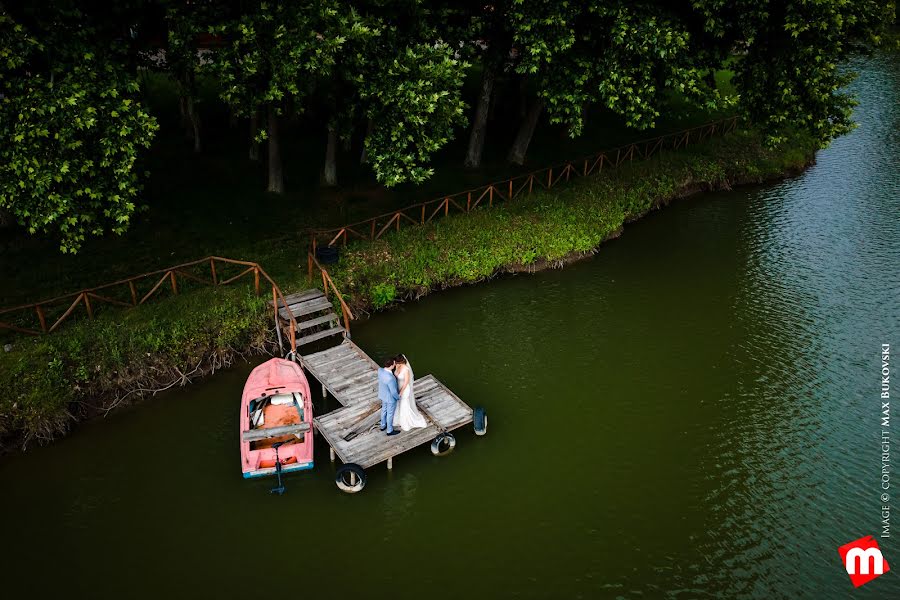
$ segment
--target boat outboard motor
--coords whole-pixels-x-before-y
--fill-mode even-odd
[[[276,493],[281,496],[285,490],[281,477],[281,462],[278,453],[278,448],[286,442],[276,442],[272,447],[275,451],[276,455],[275,464],[278,486],[270,490],[270,493]]]

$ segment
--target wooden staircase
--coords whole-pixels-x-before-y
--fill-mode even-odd
[[[320,289],[312,289],[303,291],[287,296],[284,300],[287,306],[279,302],[279,317],[285,322],[289,322],[292,315],[297,322],[297,346],[308,344],[334,335],[341,334],[345,337],[349,337],[344,327],[339,324],[339,319],[331,302]]]

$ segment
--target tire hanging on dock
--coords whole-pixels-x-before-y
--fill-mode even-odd
[[[452,452],[456,445],[456,441],[453,435],[445,432],[438,435],[431,443],[431,451],[434,456],[444,456]]]
[[[337,470],[335,480],[337,487],[342,491],[346,493],[356,493],[362,491],[366,484],[366,476],[364,471],[359,465],[352,463],[348,463],[340,466]]]
[[[479,406],[474,409],[473,414],[473,425],[476,435],[481,436],[485,435],[487,432],[487,425],[488,421],[485,409]]]

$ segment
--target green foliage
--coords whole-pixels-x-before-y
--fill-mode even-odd
[[[149,146],[158,125],[141,104],[137,80],[124,69],[115,48],[92,45],[90,27],[71,33],[71,43],[65,48],[48,48],[8,16],[0,13],[0,116],[0,207],[8,208],[30,233],[43,232],[59,237],[62,252],[76,252],[87,235],[99,236],[106,232],[124,234],[139,201],[141,171],[139,167],[140,152]]]
[[[379,181],[389,187],[405,181],[420,183],[433,174],[433,169],[428,165],[432,154],[452,139],[454,128],[465,124],[464,105],[461,95],[465,65],[453,57],[453,51],[448,45],[425,43],[407,47],[399,56],[385,57],[376,67],[378,71],[367,76],[362,85],[361,97],[369,103],[368,115],[376,126],[365,142],[372,166]]]
[[[242,351],[252,344],[259,344],[270,325],[271,316],[263,299],[255,297],[247,288],[238,287],[206,288],[127,310],[112,309],[95,320],[70,324],[53,335],[18,340],[12,352],[0,353],[0,387],[5,391],[0,398],[0,433],[22,432],[27,440],[46,441],[64,432],[71,423],[74,403],[82,401],[99,404],[98,398],[122,395],[122,385],[132,386],[153,381],[157,373],[171,371],[174,366],[184,373],[192,371],[200,361],[232,349]]]
[[[592,1],[577,5],[577,11],[570,9],[566,21],[561,18],[565,11],[555,11],[555,31],[546,30],[542,33],[555,41],[552,47],[535,39],[535,32],[540,30],[528,22],[528,13],[514,12],[516,30],[514,36],[517,42],[528,44],[528,50],[517,69],[538,78],[537,94],[545,101],[551,122],[565,124],[573,137],[580,135],[583,127],[583,108],[588,105],[599,104],[624,117],[627,126],[642,129],[654,127],[667,91],[677,91],[685,98],[711,109],[723,108],[728,102],[704,82],[703,54],[691,45],[687,22],[672,16],[661,8],[651,4]],[[551,19],[538,19],[543,24],[551,23]]]
[[[608,175],[579,180],[569,186],[536,193],[529,198],[442,219],[420,227],[409,227],[372,242],[351,243],[338,266],[329,271],[337,286],[361,305],[377,309],[385,306],[395,298],[417,296],[427,290],[485,279],[506,268],[528,268],[541,262],[554,263],[573,255],[590,252],[628,221],[638,217],[685,190],[729,187],[733,182],[760,181],[806,166],[816,145],[812,138],[799,134],[792,137],[793,142],[773,150],[764,147],[761,133],[741,132],[650,161],[632,163]]]
[[[771,2],[726,2],[722,0],[694,0],[694,9],[703,17],[705,34],[734,44],[739,53],[734,65],[737,72],[735,79],[745,113],[764,132],[770,146],[786,140],[788,132],[797,128],[807,131],[824,147],[833,138],[849,132],[854,126],[851,116],[856,100],[843,90],[854,75],[840,71],[838,62],[850,53],[880,43],[883,31],[895,21],[895,5],[893,1],[868,0],[861,2],[839,0]]]
[[[335,64],[338,52],[346,41],[346,36],[350,30],[347,16],[336,1],[283,3],[262,1],[245,4],[239,13],[212,27],[211,32],[222,36],[227,43],[211,57],[210,69],[218,76],[221,86],[221,97],[237,115],[249,116],[259,111],[262,106],[271,104],[282,108],[285,100],[291,100],[298,110],[302,110],[304,98],[310,94],[317,79],[327,76]],[[267,133],[260,129],[259,139],[264,139]]]
[[[370,294],[372,305],[377,309],[382,308],[393,302],[396,298],[396,288],[393,284],[377,283],[371,287]]]

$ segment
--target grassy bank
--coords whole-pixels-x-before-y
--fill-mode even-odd
[[[410,227],[376,241],[350,244],[330,273],[356,312],[372,311],[443,288],[480,281],[502,272],[530,270],[557,265],[592,252],[626,223],[671,200],[701,190],[726,189],[740,184],[766,181],[799,171],[813,160],[815,146],[802,135],[775,151],[763,148],[758,134],[739,132],[680,151],[664,153],[652,159],[546,191],[535,192],[530,198],[441,219],[423,227]],[[238,355],[271,349],[271,325],[264,299],[254,297],[245,286],[212,289],[204,288],[126,311],[110,310],[93,321],[81,321],[46,337],[19,340],[11,352],[0,353],[0,437],[7,448],[34,441],[44,442],[64,433],[73,422],[104,412],[156,389],[178,384],[215,370]],[[241,256],[261,263],[287,293],[305,288],[305,245],[298,239],[283,241],[259,240]]]
[[[4,391],[0,399],[0,446],[23,446],[33,442],[44,443],[64,434],[73,422],[105,413],[110,409],[163,388],[179,385],[228,365],[238,355],[263,352],[271,319],[262,299],[256,297],[246,287],[202,288],[128,311],[106,311],[93,321],[81,320],[53,335],[19,340],[12,351],[0,354],[0,386]]]
[[[761,182],[799,171],[813,160],[815,145],[808,139],[798,135],[791,143],[772,151],[763,147],[759,135],[745,131],[707,142],[688,150],[629,165],[614,172],[582,180],[562,188],[538,192],[530,197],[490,209],[478,210],[469,215],[439,220],[423,227],[408,228],[373,243],[362,242],[351,245],[338,266],[328,270],[352,307],[360,311],[377,310],[395,301],[418,297],[433,290],[482,280],[502,272],[532,270],[560,264],[594,251],[603,241],[616,234],[624,224],[677,197],[703,190],[729,189],[736,185]]]

